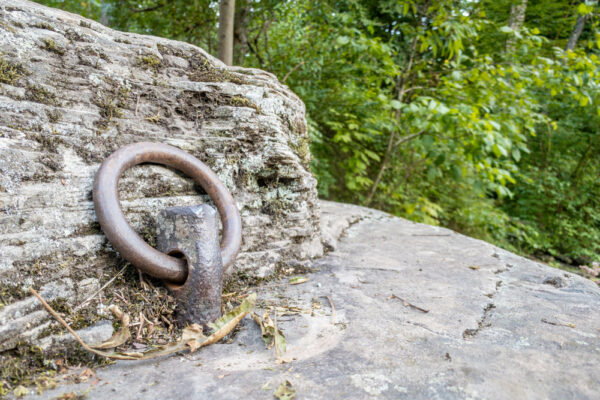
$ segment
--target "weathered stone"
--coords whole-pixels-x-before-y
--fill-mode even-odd
[[[93,325],[76,331],[79,337],[85,342],[89,344],[99,344],[109,339],[112,335],[114,331],[113,329],[112,322],[108,320],[102,320]],[[63,345],[77,346],[77,345],[73,336],[67,333],[62,333],[45,337],[40,340],[40,347],[45,350],[58,345]]]
[[[22,288],[38,287],[64,277],[87,284],[77,294],[80,301],[84,293],[93,294],[89,279],[105,284],[123,264],[103,235],[96,220],[92,202],[92,183],[100,162],[122,145],[140,141],[157,141],[179,147],[209,164],[232,193],[242,216],[244,237],[241,252],[232,271],[244,271],[244,276],[271,276],[278,264],[322,254],[319,230],[319,213],[314,179],[309,170],[310,155],[303,102],[271,74],[258,70],[226,66],[198,47],[170,40],[115,31],[82,17],[22,0],[0,0],[0,292],[18,293],[7,297],[12,302],[25,299]],[[118,189],[129,223],[153,245],[156,214],[165,207],[195,205],[210,201],[192,181],[173,170],[154,165],[143,165],[125,172]]]
[[[0,309],[0,352],[14,347],[19,341],[35,339],[49,324],[50,315],[44,310],[38,300],[32,296],[23,300],[15,302]],[[74,300],[73,282],[68,278],[63,278],[52,281],[43,286],[40,290],[40,294],[48,301],[64,298]]]
[[[360,207],[325,202],[322,206],[324,219],[347,221],[349,225],[337,243],[337,249],[312,265],[320,270],[308,275],[310,280],[302,285],[268,284],[257,289],[261,306],[281,311],[276,321],[287,337],[288,349],[282,357],[290,363],[278,364],[273,349],[267,350],[255,323],[247,317],[232,342],[209,346],[191,355],[167,357],[156,361],[120,362],[98,371],[97,376],[110,384],[92,386],[89,396],[95,399],[113,399],[116,392],[122,398],[158,398],[271,399],[275,388],[287,379],[293,384],[301,399],[539,399],[595,399],[600,390],[597,367],[600,356],[600,288],[589,280],[515,255],[484,242],[463,236],[449,230],[411,222]],[[67,385],[40,396],[49,399],[66,392],[87,390],[88,385]]]

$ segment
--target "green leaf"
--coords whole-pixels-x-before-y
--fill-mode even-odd
[[[508,155],[507,150],[502,146],[496,143],[492,146],[492,150],[495,156],[499,158],[499,157]]]
[[[401,109],[403,107],[403,103],[399,101],[394,99],[395,100],[391,100],[390,103],[391,107],[397,110]]]
[[[336,40],[337,44],[341,46],[348,44],[350,42],[350,38],[346,36],[338,36]]]
[[[513,29],[508,26],[503,26],[499,28],[500,31],[504,33],[513,33],[514,31]]]
[[[453,164],[451,170],[452,178],[457,181],[461,179],[462,177],[462,169],[458,166]]]
[[[286,380],[280,384],[274,392],[274,395],[277,399],[282,400],[292,400],[296,395],[296,391],[292,384],[287,380]]]
[[[293,285],[301,284],[306,282],[310,280],[309,279],[308,277],[301,276],[297,276],[289,279],[289,283]]]
[[[521,158],[521,154],[519,150],[515,148],[512,152],[512,156],[515,161],[519,162]]]

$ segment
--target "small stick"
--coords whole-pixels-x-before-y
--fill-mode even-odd
[[[425,309],[410,303],[407,301],[399,297],[394,294],[393,294],[387,298],[390,299],[394,298],[399,300],[402,301],[404,306],[409,307],[415,309],[424,313],[428,313],[430,311]]]
[[[163,315],[161,315],[160,317],[169,327],[173,324]]]
[[[79,309],[89,302],[90,301],[97,295],[101,292],[115,280],[118,276],[122,274],[129,264],[127,264],[112,278],[106,283],[97,291],[92,295],[85,300],[80,304],[73,309],[75,311]]]
[[[123,297],[122,293],[115,291],[114,290],[114,295],[122,301],[127,305],[129,305],[129,302]]]
[[[542,318],[541,321],[541,322],[552,325],[557,326],[562,326],[566,327],[575,328],[575,324],[570,323],[558,322],[547,320],[546,318]]]
[[[141,336],[144,325],[145,318],[144,317],[142,312],[141,310],[139,314],[140,324],[137,331],[136,338],[138,341],[142,339],[142,336]]]
[[[334,324],[335,324],[335,307],[331,298],[329,297],[331,296],[325,296],[329,302],[331,307],[332,312],[331,317],[331,323]]]
[[[129,360],[134,358],[126,356],[122,356],[115,354],[108,354],[104,352],[96,350],[87,345],[68,324],[38,293],[37,291],[30,286],[29,290],[42,304],[51,315],[61,323],[84,349],[90,352],[104,357],[108,357],[116,359],[120,359]]]
[[[303,61],[301,62],[295,66],[289,71],[286,74],[283,78],[281,82],[282,84],[285,83],[285,82],[291,74],[303,65],[305,64],[305,61]]]

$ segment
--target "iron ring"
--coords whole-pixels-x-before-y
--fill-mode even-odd
[[[174,283],[184,283],[187,276],[187,264],[185,260],[170,256],[155,249],[146,243],[129,225],[122,210],[118,195],[118,182],[122,173],[130,167],[147,162],[167,165],[188,175],[205,190],[216,206],[220,215],[223,227],[221,245],[221,253],[224,270],[231,265],[238,253],[241,243],[241,218],[234,200],[226,187],[208,166],[193,156],[175,147],[161,143],[139,142],[122,147],[109,156],[102,164],[96,174],[93,191],[94,206],[98,220],[109,241],[123,257],[144,272],[152,276]]]

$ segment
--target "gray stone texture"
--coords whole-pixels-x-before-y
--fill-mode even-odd
[[[311,280],[301,285],[267,283],[257,289],[261,308],[278,312],[278,325],[287,337],[288,351],[282,356],[290,363],[276,364],[274,350],[265,350],[259,328],[247,317],[232,342],[213,345],[193,354],[140,362],[119,362],[96,372],[102,382],[90,388],[89,397],[96,399],[152,399],[157,398],[272,399],[274,390],[282,381],[289,380],[297,390],[298,399],[593,399],[600,393],[600,378],[597,372],[600,359],[600,291],[596,284],[583,278],[515,255],[484,242],[444,229],[411,222],[361,207],[326,202],[322,204],[324,235],[340,221],[349,223],[346,229],[334,235],[336,249],[312,264],[318,271],[307,275]],[[87,384],[60,386],[40,397],[48,398],[70,391],[83,392],[91,386]],[[334,316],[329,302],[325,296],[330,296],[335,308]]]
[[[114,31],[82,17],[22,0],[0,0],[0,290],[21,302],[12,306],[30,315],[23,325],[35,329],[48,318],[21,289],[31,286],[38,287],[63,279],[72,279],[71,291],[60,294],[73,306],[113,276],[122,263],[101,232],[92,206],[92,184],[100,162],[122,145],[140,141],[156,141],[179,147],[210,165],[231,192],[241,212],[244,238],[240,254],[233,270],[260,277],[272,274],[277,266],[292,259],[302,260],[322,254],[315,180],[309,170],[310,155],[303,102],[271,74],[258,70],[226,66],[196,46],[164,39]],[[191,180],[170,169],[147,164],[125,172],[119,186],[122,205],[131,224],[147,241],[154,241],[156,214],[166,207],[202,204],[209,200]],[[0,350],[11,346],[2,342],[10,338],[2,333],[7,327],[4,322],[0,326]],[[4,321],[9,305],[4,303],[0,321]],[[35,336],[35,330],[23,335]]]

